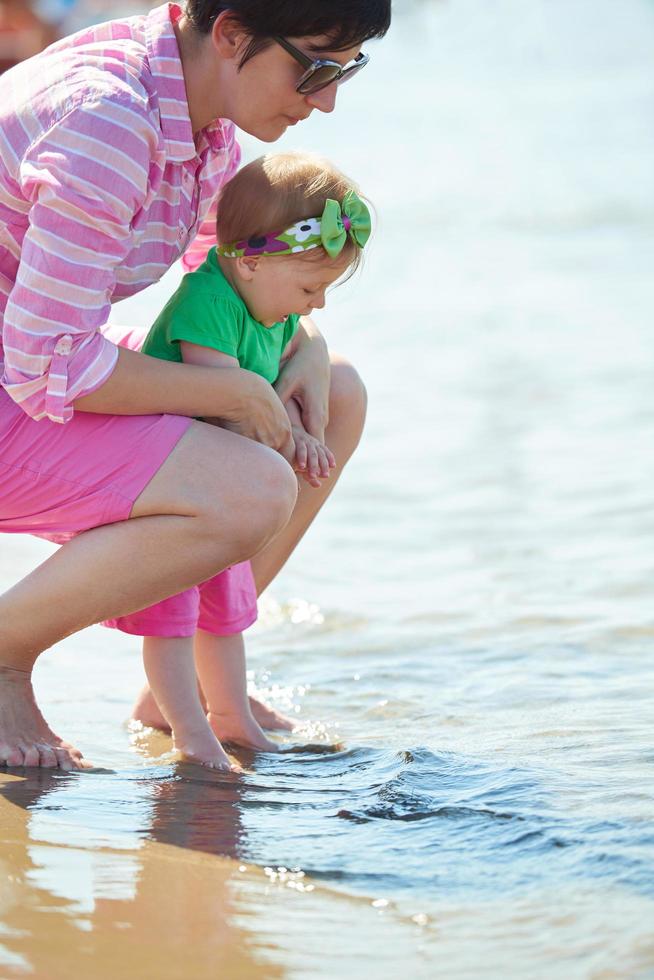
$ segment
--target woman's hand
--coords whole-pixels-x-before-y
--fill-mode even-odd
[[[275,384],[275,389],[281,401],[285,404],[294,399],[299,406],[304,429],[320,443],[324,443],[324,434],[329,420],[328,415],[330,380],[330,365],[328,349],[323,337],[309,318],[303,316],[293,343],[293,350],[289,358],[285,363]]]
[[[275,449],[292,464],[295,453],[288,417],[281,401],[269,384],[253,372],[240,369],[238,359],[221,351],[181,340],[180,347],[183,363],[219,370],[224,378],[236,377],[237,385],[232,403],[221,417],[204,416],[205,420]],[[220,374],[217,383],[221,384]]]
[[[242,389],[234,399],[234,405],[219,418],[221,426],[276,450],[292,465],[295,457],[295,447],[291,432],[291,425],[283,403],[268,382],[254,373],[241,369],[240,374],[243,380]]]

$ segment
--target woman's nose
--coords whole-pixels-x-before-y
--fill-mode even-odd
[[[314,108],[326,113],[330,113],[334,110],[335,106],[338,84],[334,82],[317,92],[309,94],[305,97],[308,104]]]

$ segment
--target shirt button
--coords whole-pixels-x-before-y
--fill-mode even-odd
[[[71,336],[66,334],[61,337],[57,342],[54,349],[54,354],[68,356],[72,350],[73,341]]]

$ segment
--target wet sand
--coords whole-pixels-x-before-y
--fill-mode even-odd
[[[212,852],[212,848],[228,846],[220,833],[225,818],[199,820],[194,838],[183,815],[207,789],[204,778],[196,780],[195,792],[186,798],[195,778],[187,773],[179,777],[185,788],[174,801],[181,814],[163,830],[171,841],[155,840],[156,824],[150,827],[145,840],[122,848],[103,844],[97,826],[93,840],[57,816],[57,808],[43,820],[34,820],[33,810],[47,794],[79,780],[80,776],[46,773],[24,775],[0,775],[0,878],[0,974],[3,978],[33,976],[49,980],[66,980],[75,975],[111,980],[120,975],[136,979],[222,976],[240,978],[312,975],[332,977],[342,956],[351,968],[363,971],[382,926],[388,947],[384,955],[390,977],[405,958],[413,955],[424,924],[411,922],[365,900],[316,885],[299,872],[258,868]],[[101,801],[109,824],[122,818],[109,797]],[[84,794],[93,795],[93,783],[102,781],[102,774],[86,774]],[[227,790],[221,806],[234,806]],[[87,816],[96,817],[86,798]],[[126,774],[115,774],[117,788]]]

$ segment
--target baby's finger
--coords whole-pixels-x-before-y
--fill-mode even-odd
[[[307,463],[308,472],[312,478],[316,478],[320,472],[320,468],[317,445],[313,443],[308,446]]]
[[[323,446],[328,462],[330,468],[334,468],[336,465],[336,460],[334,455],[328,446]]]
[[[320,476],[323,478],[329,478],[329,465],[325,448],[323,445],[318,447],[318,456]]]
[[[304,470],[297,474],[310,486],[315,488],[320,486],[320,481],[310,475],[308,471]]]
[[[319,489],[322,486],[320,477],[305,472],[303,475],[307,483],[313,488]]]
[[[296,466],[298,470],[305,470],[307,463],[307,447],[305,442],[297,440],[296,443]]]

